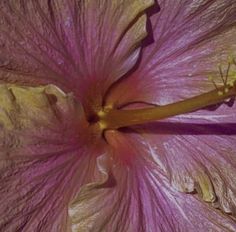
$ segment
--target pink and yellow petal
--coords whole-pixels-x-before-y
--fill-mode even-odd
[[[156,161],[168,175],[172,184],[178,191],[191,193],[196,192],[204,201],[209,202],[215,207],[220,209],[224,212],[236,216],[236,187],[235,183],[236,163],[236,148],[235,144],[236,140],[235,117],[235,105],[231,108],[223,104],[217,111],[201,111],[176,117],[162,122],[157,122],[143,127],[135,128],[141,133]]]
[[[69,213],[72,223],[72,231],[89,231],[120,232],[125,231],[129,232],[136,231],[161,231],[165,232],[174,231],[235,231],[236,225],[234,221],[209,204],[202,201],[194,195],[182,193],[175,190],[170,184],[165,172],[154,162],[150,154],[149,146],[143,143],[143,138],[135,134],[122,134],[118,132],[109,132],[106,136],[107,140],[111,147],[111,158],[116,161],[111,169],[106,172],[110,175],[105,182],[92,186],[85,186],[74,201],[70,204]],[[126,157],[134,157],[132,164],[128,165],[123,158]]]
[[[78,20],[78,33],[82,39],[79,40],[79,46],[78,51],[79,57],[77,57],[79,69],[83,73],[78,82],[80,90],[79,94],[82,102],[86,102],[85,106],[93,104],[92,108],[96,108],[102,105],[103,98],[107,93],[109,87],[130,70],[131,70],[136,63],[140,52],[141,41],[147,36],[145,10],[153,4],[153,0],[144,1],[140,0],[118,1],[108,1],[104,0],[100,1],[93,1],[90,0],[81,2],[81,9]],[[95,93],[91,96],[91,92]]]
[[[161,11],[151,17],[154,42],[148,45],[143,44],[144,47],[141,61],[139,66],[133,74],[119,83],[107,100],[110,104],[114,104],[120,106],[128,102],[141,101],[145,101],[158,104],[165,104],[199,94],[214,89],[214,85],[207,78],[212,75],[216,83],[223,85],[222,81],[220,77],[219,63],[226,73],[229,57],[236,57],[236,47],[235,43],[236,29],[236,5],[234,0],[225,1],[223,2],[219,0],[213,1],[200,1],[196,0],[190,1],[183,0],[179,1],[171,0],[160,0],[159,3]],[[132,89],[128,88],[132,85]]]
[[[68,227],[67,219],[68,215],[67,209],[69,202],[77,192],[81,185],[94,181],[101,175],[97,168],[97,163],[96,159],[99,154],[95,152],[95,146],[86,147],[85,145],[89,138],[86,132],[87,125],[84,120],[82,108],[74,99],[71,95],[66,94],[53,86],[39,87],[35,88],[10,85],[0,85],[0,92],[1,96],[0,115],[0,181],[1,185],[0,192],[0,212],[1,216],[0,223],[0,230],[10,232],[19,230],[29,232],[38,230],[47,231],[60,231],[64,232]]]
[[[96,99],[95,105],[100,105],[103,97],[110,86],[134,66],[139,56],[140,48],[140,43],[147,34],[146,29],[146,23],[145,10],[153,4],[153,0],[144,1],[138,0],[106,1],[108,0],[96,1],[88,0],[84,1],[72,0],[47,1],[31,0],[15,1],[1,1],[0,13],[1,17],[0,29],[1,33],[0,40],[0,80],[6,83],[11,82],[23,83],[29,85],[36,85],[48,83],[55,84],[66,91],[73,91],[83,104],[90,104]]]

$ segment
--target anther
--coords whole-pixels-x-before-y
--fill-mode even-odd
[[[209,81],[211,81],[217,91],[219,96],[225,95],[224,94],[229,92],[229,87],[233,87],[236,80],[236,72],[231,70],[232,66],[232,64],[235,64],[235,58],[234,60],[233,56],[229,56],[228,59],[228,64],[225,72],[224,72],[221,64],[218,65],[219,75],[222,81],[222,86],[217,86],[217,85],[212,76],[210,76],[208,77]],[[219,88],[221,88],[222,89],[220,92]],[[223,89],[222,88],[223,86]]]
[[[208,78],[209,81],[211,81],[215,88],[215,89],[219,91],[218,88],[218,87],[215,82],[213,78],[214,77],[210,75]]]

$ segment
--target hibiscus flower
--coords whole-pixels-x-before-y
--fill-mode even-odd
[[[236,231],[236,123],[234,98],[236,94],[236,0],[230,0],[146,0],[0,0],[0,7],[0,165],[0,232],[22,232],[89,232],[137,232]]]

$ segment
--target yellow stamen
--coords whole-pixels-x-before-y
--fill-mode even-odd
[[[188,113],[213,105],[223,102],[228,99],[236,96],[236,82],[234,82],[233,86],[229,85],[224,86],[204,94],[199,95],[185,100],[162,106],[157,106],[157,107],[141,109],[129,110],[124,110],[112,109],[108,108],[98,114],[99,118],[100,118],[99,123],[102,129],[116,129],[129,126],[141,124],[163,119],[174,116],[182,114]]]

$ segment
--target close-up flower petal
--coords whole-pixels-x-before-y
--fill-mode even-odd
[[[236,0],[57,0],[0,0],[0,212],[0,232],[9,232],[196,232],[216,231],[221,232],[232,232],[236,231],[236,76]]]
[[[236,145],[236,132],[235,105],[233,109],[226,106],[220,106],[219,110],[214,112],[203,111],[184,115],[168,120],[155,123],[142,127],[136,128],[143,137],[150,149],[150,151],[169,177],[169,180],[176,190],[188,193],[192,193],[196,192],[203,201],[209,202],[212,207],[218,208],[224,212],[236,216],[236,182],[235,178],[236,168],[236,158],[235,153]]]
[[[129,165],[124,165],[128,161],[121,160],[117,161],[110,171],[110,176],[105,183],[100,184],[96,186],[87,186],[72,203],[69,211],[72,219],[73,226],[72,232],[78,231],[85,232],[89,227],[89,231],[111,231],[120,232],[125,231],[129,232],[138,231],[161,231],[165,232],[174,231],[217,231],[222,232],[231,231],[235,231],[236,226],[233,220],[222,214],[217,210],[194,196],[189,194],[187,195],[177,191],[170,185],[167,177],[151,156],[149,144],[143,144],[143,137],[135,134],[123,135],[119,133],[108,133],[107,138],[111,145],[113,152],[114,160],[117,156],[128,157],[134,161]]]
[[[236,7],[235,0],[230,0],[226,1],[218,0],[159,0],[160,12],[151,17],[152,27],[153,28],[152,35],[154,42],[147,46],[143,49],[141,62],[136,71],[117,85],[107,101],[120,106],[128,102],[143,101],[158,104],[165,104],[209,91],[215,86],[207,79],[210,75],[214,76],[216,82],[222,82],[219,73],[219,65],[224,65],[222,68],[226,70],[229,57],[236,57],[236,45],[235,41],[236,33]],[[129,89],[130,85],[135,86],[135,88]]]
[[[1,127],[0,136],[0,181],[1,185],[0,192],[0,212],[1,216],[0,221],[0,231],[8,232],[19,231],[50,231],[65,232],[67,227],[68,205],[71,198],[82,185],[100,178],[100,171],[97,169],[96,158],[99,155],[98,150],[94,156],[93,146],[87,147],[84,146],[88,137],[84,130],[86,126],[81,106],[75,102],[72,96],[67,95],[60,91],[54,86],[39,87],[35,88],[14,86],[10,85],[0,85],[0,92],[1,96],[0,101],[0,123]]]
[[[102,0],[98,1],[88,0],[83,1],[71,0],[48,1],[46,0],[29,0],[19,1],[12,0],[8,1],[1,1],[0,5],[1,21],[0,28],[1,32],[0,41],[0,64],[1,80],[8,82],[15,82],[34,85],[39,84],[52,83],[57,85],[63,89],[73,91],[79,98],[94,104],[94,99],[92,99],[91,92],[96,92],[96,96],[92,96],[100,103],[109,86],[133,67],[138,59],[141,41],[146,35],[146,17],[143,11],[153,4],[153,0],[133,0],[111,1]]]

